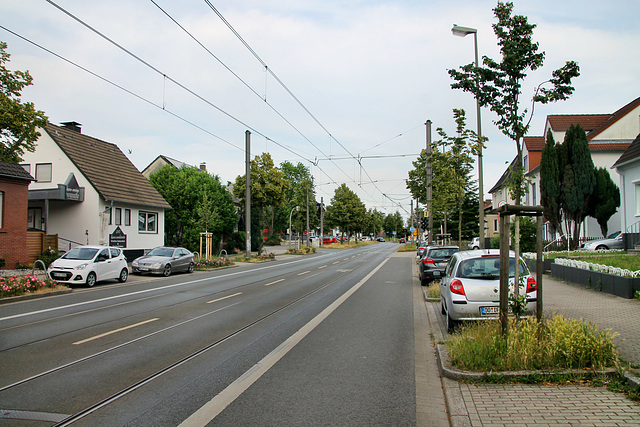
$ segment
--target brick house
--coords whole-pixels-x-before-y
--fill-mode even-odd
[[[24,263],[28,262],[27,241],[27,226],[28,192],[29,185],[34,178],[18,164],[0,162],[0,259],[4,260],[4,268],[13,268],[17,262]]]

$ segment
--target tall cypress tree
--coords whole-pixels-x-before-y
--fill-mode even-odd
[[[546,137],[546,143],[541,155],[540,172],[540,182],[541,200],[544,210],[545,217],[552,225],[556,230],[562,232],[561,224],[562,222],[561,199],[561,183],[559,165],[558,152],[556,144],[551,131],[549,130]]]
[[[580,227],[588,213],[590,204],[596,181],[595,172],[595,167],[589,149],[585,131],[580,125],[571,125],[565,136],[564,144],[566,147],[568,162],[564,170],[564,176],[562,189],[565,205],[565,214],[567,219],[573,222],[573,233],[572,246],[577,247]]]
[[[620,205],[620,192],[617,186],[613,181],[608,171],[604,168],[597,168],[595,172],[596,182],[588,215],[596,219],[600,227],[603,236],[607,236],[608,232],[608,221]]]

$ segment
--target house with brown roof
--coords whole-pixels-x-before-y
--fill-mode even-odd
[[[543,136],[550,130],[556,143],[562,143],[566,132],[572,124],[579,125],[585,130],[592,158],[595,166],[605,168],[610,172],[612,180],[620,187],[620,177],[612,168],[614,164],[622,154],[630,145],[640,130],[640,96],[615,112],[610,114],[554,115],[547,115]],[[539,167],[542,150],[546,141],[545,136],[524,137],[523,152],[523,161],[527,175],[530,181],[529,190],[523,202],[529,205],[540,205]],[[589,238],[603,237],[596,220],[588,217],[583,224],[582,236]],[[504,182],[507,176],[503,175],[499,181],[490,191],[494,196],[494,205],[499,202],[496,198],[505,198]],[[608,223],[608,230],[612,232],[623,230],[620,211],[611,217]],[[547,239],[556,237],[547,234]]]
[[[35,176],[36,182],[29,188],[28,226],[58,236],[60,250],[67,250],[72,246],[88,244],[121,246],[129,258],[164,243],[164,212],[171,207],[115,144],[82,134],[80,124],[75,122],[68,122],[58,126],[50,124],[42,130],[35,152],[24,154],[23,168]]]
[[[613,167],[620,176],[621,208],[620,208],[622,229],[625,234],[625,240],[626,248],[629,249],[640,243],[640,133],[614,164]]]
[[[0,162],[0,261],[0,268],[14,268],[17,263],[26,264],[28,260],[27,241],[27,218],[28,188],[30,183],[34,181],[33,177],[17,164]]]

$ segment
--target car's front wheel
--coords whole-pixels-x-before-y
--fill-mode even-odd
[[[162,275],[163,274],[166,278],[167,277],[171,275],[171,266],[172,265],[168,264],[164,267]]]
[[[121,283],[123,283],[127,281],[129,273],[127,268],[123,268],[120,273],[118,280]]]
[[[86,280],[86,285],[89,287],[93,287],[95,284],[97,280],[97,277],[95,273],[94,272],[90,272],[87,277]]]

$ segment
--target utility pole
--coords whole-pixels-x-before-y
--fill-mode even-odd
[[[411,219],[411,228],[415,227],[414,226],[414,219],[413,202],[413,198],[411,201],[410,217]],[[413,231],[411,231],[411,241],[415,240],[414,239],[413,235]]]
[[[430,158],[432,154],[431,139],[431,120],[427,120],[425,124],[426,126],[426,165],[427,197],[426,211],[428,218],[428,245],[431,245],[433,240],[433,215],[434,213],[432,207],[432,166]]]
[[[309,224],[309,186],[307,181],[306,190],[306,231],[307,229],[306,238],[306,246],[309,247],[309,239],[310,235]]]
[[[245,257],[250,259],[251,255],[251,210],[250,189],[251,185],[250,168],[251,161],[250,156],[250,131],[246,129],[245,136],[245,150],[246,154],[245,165],[246,169],[245,182],[245,222],[246,246]]]
[[[320,210],[320,228],[321,226],[320,235],[319,239],[320,237],[319,245],[323,247],[324,233],[324,214],[323,216],[324,208],[323,197],[321,197]]]

